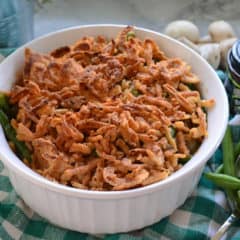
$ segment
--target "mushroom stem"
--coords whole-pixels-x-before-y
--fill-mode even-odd
[[[198,46],[189,40],[185,37],[181,37],[177,39],[182,42],[182,43],[186,45],[195,51],[200,54],[200,51]]]
[[[211,66],[215,69],[217,69],[219,67],[220,61],[220,51],[219,44],[213,43],[211,44],[204,44],[199,46],[200,53],[202,57],[206,59]]]

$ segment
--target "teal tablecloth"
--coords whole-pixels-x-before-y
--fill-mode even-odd
[[[68,240],[83,239],[92,240],[101,238],[115,240],[119,239],[124,240],[141,240],[145,239],[154,240],[166,240],[170,239],[177,240],[206,240],[215,233],[217,229],[226,219],[230,213],[224,193],[202,177],[198,185],[192,194],[183,205],[170,216],[149,227],[136,231],[128,233],[108,235],[94,236],[77,232],[70,231],[54,226],[33,212],[18,196],[14,190],[9,180],[7,171],[0,160],[0,239],[6,240],[10,239],[35,240],[39,239],[58,240]],[[222,158],[221,149],[219,148],[206,166],[204,171],[214,170],[221,162]],[[228,240],[240,240],[240,221],[237,221],[224,238]],[[238,128],[234,133],[240,136],[240,131]],[[8,53],[6,50],[4,53]],[[239,139],[238,136],[234,136]]]

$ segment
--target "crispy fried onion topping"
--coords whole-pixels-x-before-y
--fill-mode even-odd
[[[16,130],[18,139],[25,142],[31,151],[33,160],[30,167],[48,179],[72,187],[91,190],[108,191],[126,190],[151,184],[166,178],[181,167],[183,162],[192,156],[208,133],[205,108],[213,107],[214,99],[202,100],[198,85],[200,80],[191,70],[190,66],[179,58],[168,58],[156,43],[150,39],[141,40],[135,36],[133,27],[125,27],[115,39],[108,40],[101,36],[95,37],[84,37],[72,45],[59,47],[48,54],[41,54],[26,48],[24,70],[21,78],[12,89],[10,95],[10,102],[18,106],[18,113],[11,123]]]

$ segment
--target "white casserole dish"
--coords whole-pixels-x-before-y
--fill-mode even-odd
[[[222,84],[215,72],[205,60],[189,48],[178,42],[162,34],[141,28],[136,28],[136,35],[142,39],[148,37],[156,41],[167,56],[174,57],[179,57],[186,61],[192,66],[193,72],[197,74],[201,80],[201,90],[204,98],[214,98],[216,102],[216,106],[208,112],[208,131],[209,135],[202,144],[191,160],[181,169],[165,180],[145,187],[126,191],[112,192],[102,192],[81,190],[68,187],[49,181],[31,170],[12,152],[7,142],[1,127],[0,128],[0,158],[9,171],[10,180],[17,192],[28,205],[40,215],[56,225],[73,230],[95,234],[102,233],[112,233],[129,231],[141,228],[154,223],[166,216],[171,214],[176,208],[183,204],[186,199],[192,192],[198,182],[205,164],[220,144],[224,134],[228,119],[228,103],[226,94]],[[45,36],[28,43],[20,48],[7,58],[0,64],[0,90],[9,90],[16,79],[16,75],[21,71],[24,63],[24,49],[27,47],[40,52],[47,52],[55,48],[72,43],[83,36],[92,36],[103,35],[109,38],[113,38],[125,26],[117,25],[93,25],[89,26],[80,26],[59,31]]]

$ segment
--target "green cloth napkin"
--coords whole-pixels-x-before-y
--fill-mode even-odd
[[[53,225],[46,220],[42,218],[31,210],[16,193],[9,180],[8,173],[0,160],[0,239],[6,240],[10,239],[35,240],[43,239],[50,240],[73,240],[77,239],[96,240],[94,239],[121,240],[167,240],[171,239],[176,240],[204,240],[208,239],[215,233],[218,228],[226,219],[231,214],[227,204],[224,192],[203,177],[201,178],[199,183],[193,193],[180,208],[179,208],[170,216],[165,218],[153,225],[140,230],[127,233],[95,236],[67,230]],[[210,171],[215,169],[222,161],[222,155],[220,147],[208,162],[204,171]],[[225,239],[240,240],[240,221],[237,221],[225,235]],[[240,140],[240,127],[234,127],[234,138]]]

